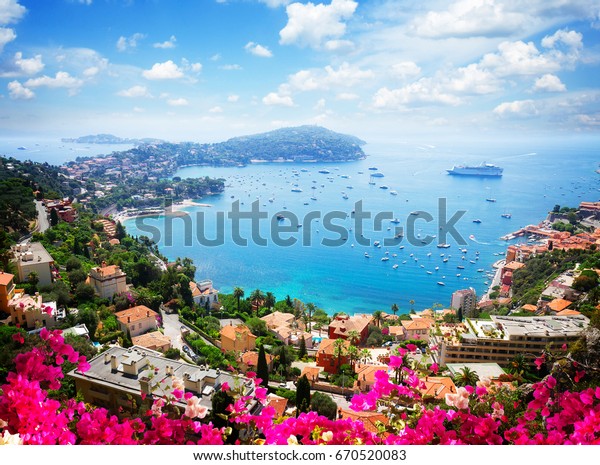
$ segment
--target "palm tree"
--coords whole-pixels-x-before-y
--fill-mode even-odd
[[[311,333],[312,314],[313,316],[315,309],[316,311],[316,307],[314,303],[307,303],[305,307],[305,309],[307,316],[307,321],[308,323],[307,328],[307,332]]]
[[[250,294],[250,299],[252,303],[255,308],[256,313],[258,316],[258,311],[261,304],[263,304],[265,299],[265,295],[263,293],[260,289],[256,289]]]
[[[238,313],[240,310],[240,299],[243,298],[245,293],[244,292],[243,288],[239,287],[235,287],[233,291],[233,295],[237,300],[237,307]]]
[[[412,300],[409,300],[409,304],[411,305],[411,314],[412,314],[416,313],[414,311],[414,306],[415,302],[414,299],[410,299]]]
[[[360,353],[358,347],[352,344],[348,347],[347,352],[348,357],[349,355],[350,365],[354,372],[354,368],[355,360],[356,362],[359,358]]]
[[[365,348],[366,349],[362,349],[359,354],[359,360],[361,360],[361,362],[366,364],[366,363],[372,359],[372,354],[370,350]]]
[[[395,317],[399,309],[398,305],[395,303],[394,302],[391,306],[391,309]]]
[[[346,349],[345,340],[340,338],[341,339],[336,339],[333,344],[333,354],[337,359],[337,368],[338,370],[341,364],[341,357],[345,355],[346,355]]]
[[[379,327],[381,326],[381,323],[383,319],[382,315],[382,311],[378,310],[374,312],[373,313],[373,319],[376,326]]]
[[[347,338],[348,340],[352,346],[358,345],[358,344],[360,340],[360,334],[355,330],[349,330]]]
[[[267,292],[265,296],[265,306],[271,310],[275,305],[276,301],[276,299],[273,293],[269,292]]]
[[[464,386],[468,385],[473,387],[479,379],[477,373],[467,367],[463,367],[454,377],[455,384],[459,386]]]

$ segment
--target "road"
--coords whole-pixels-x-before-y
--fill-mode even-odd
[[[45,208],[41,201],[36,200],[35,202],[37,213],[37,221],[36,232],[40,232],[42,233],[46,231],[50,226],[46,212]]]
[[[171,343],[173,348],[178,348],[181,352],[185,343],[181,335],[181,326],[187,326],[183,323],[179,321],[177,313],[169,314],[161,310],[161,316],[163,323],[164,334],[171,338]],[[199,335],[200,338],[208,345],[213,345],[210,341]],[[188,328],[190,332],[194,332],[193,328]]]

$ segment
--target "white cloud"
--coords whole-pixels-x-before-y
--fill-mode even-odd
[[[173,62],[173,61],[169,60],[163,63],[155,63],[150,70],[145,70],[141,73],[146,79],[153,80],[177,79],[181,78],[185,75],[179,67]]]
[[[556,75],[546,74],[541,77],[537,79],[534,84],[533,90],[536,92],[564,92],[567,90],[566,87]]]
[[[357,94],[351,93],[340,93],[336,95],[336,100],[345,101],[350,101],[359,99],[359,97]]]
[[[330,5],[307,3],[292,3],[286,7],[288,18],[287,24],[280,32],[280,43],[285,45],[294,44],[319,48],[326,39],[338,39],[346,33],[346,25],[343,21],[351,18],[358,5],[357,1],[349,0],[332,0]]]
[[[40,77],[27,80],[24,84],[27,87],[33,88],[42,87],[46,87],[54,89],[57,88],[65,88],[69,90],[69,95],[75,95],[84,82],[81,79],[73,77],[68,72],[60,71],[56,73],[55,77],[50,77],[46,75]]]
[[[541,43],[543,47],[548,48],[554,48],[556,45],[561,43],[572,49],[581,49],[583,45],[582,40],[582,34],[575,31],[570,31],[563,29],[557,31],[551,36],[547,36],[542,39]]]
[[[416,18],[412,24],[412,29],[417,35],[432,38],[484,36],[495,37],[506,35],[521,28],[527,19],[525,15],[516,11],[510,11],[501,0],[459,0],[449,6],[446,11],[430,11],[423,17]]]
[[[167,100],[167,104],[171,106],[188,106],[189,104],[188,100],[187,100],[184,98],[179,98],[175,99],[169,99]]]
[[[499,91],[502,88],[501,81],[496,78],[494,74],[487,70],[481,68],[475,64],[471,64],[467,66],[459,68],[456,71],[441,79],[441,85],[444,89],[449,91],[467,94],[487,94]]]
[[[219,61],[221,59],[221,55],[219,53],[212,55],[210,58],[211,61]]]
[[[234,103],[239,101],[240,96],[235,94],[232,94],[227,97],[227,101],[231,103]]]
[[[316,104],[313,108],[315,110],[320,111],[324,109],[325,109],[326,104],[326,100],[323,98],[322,98],[318,100]]]
[[[493,113],[500,117],[510,117],[527,118],[536,116],[540,113],[533,100],[517,100],[510,102],[504,102],[498,105],[493,111]]]
[[[244,69],[238,64],[229,64],[225,65],[219,66],[219,69],[231,71],[231,70],[235,71]]]
[[[333,88],[346,87],[352,87],[360,83],[373,79],[376,76],[372,70],[363,70],[356,66],[344,62],[336,69],[329,65],[322,69],[302,70],[288,77],[288,83],[293,89],[301,91],[326,90]]]
[[[35,93],[29,89],[25,87],[19,82],[15,80],[8,83],[7,87],[9,91],[10,98],[16,100],[21,99],[25,100],[35,98]]]
[[[393,76],[401,79],[412,78],[417,76],[421,73],[421,69],[415,62],[411,61],[403,61],[395,64],[391,66],[392,74]]]
[[[195,73],[200,73],[202,69],[202,64],[200,63],[191,63],[188,59],[184,58],[182,60],[182,69],[185,71],[191,71]]]
[[[154,43],[153,46],[155,48],[167,49],[171,49],[175,47],[176,38],[173,34],[169,39],[169,40],[162,42],[158,43]]]
[[[218,106],[215,106],[207,110],[211,113],[222,113],[223,111],[222,107]]]
[[[3,49],[6,44],[16,39],[17,36],[13,29],[9,28],[0,27],[0,51],[1,53]]]
[[[140,33],[136,33],[129,37],[120,36],[116,44],[117,50],[121,52],[125,52],[129,49],[133,49],[137,47],[139,41],[145,38],[147,35]]]
[[[269,58],[273,56],[272,52],[266,47],[253,42],[249,42],[245,45],[244,49],[253,55],[266,58]]]
[[[288,95],[281,95],[278,93],[272,92],[265,96],[262,100],[263,104],[271,106],[275,105],[282,106],[292,107],[294,104],[292,97]]]
[[[353,49],[355,45],[353,41],[347,40],[341,40],[337,39],[335,40],[329,40],[325,42],[324,47],[325,50],[330,51],[340,52],[349,51]]]
[[[122,90],[117,93],[118,96],[130,98],[149,97],[151,96],[146,87],[141,85],[137,85],[128,89]]]
[[[8,64],[7,69],[3,71],[0,69],[0,77],[6,77],[29,76],[34,75],[43,70],[45,66],[42,60],[42,55],[37,55],[32,58],[23,58],[22,52],[16,52],[13,59],[12,63]]]
[[[27,10],[26,8],[19,4],[17,0],[0,0],[0,25],[4,25],[18,22],[23,16]]]
[[[431,78],[424,78],[416,82],[398,89],[390,89],[386,87],[380,88],[373,97],[373,107],[383,109],[403,109],[410,104],[441,104],[455,106],[463,102],[459,97],[445,91],[439,86],[433,85]]]
[[[92,66],[92,67],[87,68],[83,71],[83,75],[86,77],[90,77],[90,78],[97,75],[100,71],[100,68],[96,66]]]

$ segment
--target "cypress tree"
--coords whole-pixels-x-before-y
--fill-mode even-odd
[[[288,365],[286,353],[286,346],[284,345],[280,347],[279,356],[279,365],[283,367],[284,371],[287,375],[287,365]]]
[[[257,365],[257,377],[261,379],[261,386],[268,388],[269,378],[269,373],[264,346],[265,345],[261,345],[259,351]]]
[[[310,384],[305,374],[298,381],[296,391],[296,400],[297,416],[302,412],[308,412],[310,409],[311,394],[310,393]]]
[[[298,354],[298,358],[301,359],[307,356],[308,355],[306,346],[306,342],[303,336],[300,340],[299,345]]]
[[[58,223],[59,219],[57,211],[53,208],[51,211],[50,218],[50,225],[52,226],[56,226]]]

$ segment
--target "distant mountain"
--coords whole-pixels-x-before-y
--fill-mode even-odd
[[[131,144],[135,145],[146,144],[157,144],[164,143],[163,140],[151,138],[133,139],[127,138],[123,138],[109,134],[99,134],[95,135],[88,135],[75,138],[62,138],[61,141],[67,143],[103,144]]]

